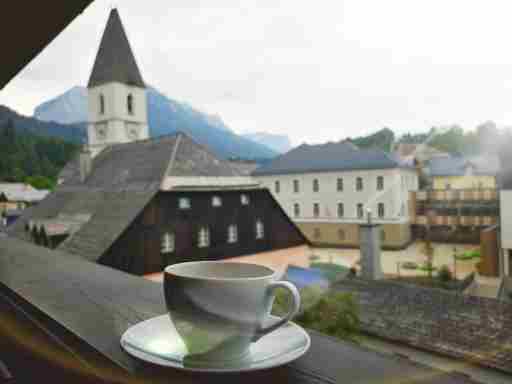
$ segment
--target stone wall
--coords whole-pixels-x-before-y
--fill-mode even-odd
[[[362,325],[362,329],[366,332],[383,338],[408,344],[412,346],[463,359],[512,373],[512,303],[507,303],[496,300],[466,295],[440,290],[386,281],[371,281],[353,278],[337,282],[333,289],[346,292],[353,292],[359,302]]]

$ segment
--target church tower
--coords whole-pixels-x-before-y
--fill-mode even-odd
[[[110,14],[99,48],[88,84],[88,111],[89,115],[88,134],[88,145],[93,157],[110,145],[135,141],[149,138],[149,132],[147,120],[146,88],[130,46],[117,9],[113,9]]]

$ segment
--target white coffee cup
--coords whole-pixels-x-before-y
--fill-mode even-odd
[[[246,263],[210,261],[180,263],[168,266],[164,272],[164,294],[167,307],[171,318],[188,351],[187,359],[191,361],[221,361],[241,359],[247,355],[251,343],[285,324],[298,312],[300,305],[300,297],[295,285],[285,281],[278,281],[279,274],[268,267]],[[268,326],[263,326],[264,320],[268,318],[274,300],[276,288],[285,288],[291,295],[291,309],[285,317]]]

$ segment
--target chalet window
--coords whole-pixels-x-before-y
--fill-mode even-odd
[[[182,209],[190,209],[191,205],[191,202],[189,198],[179,198],[178,202],[179,204],[179,208]]]
[[[249,196],[245,194],[242,194],[241,197],[241,204],[244,205],[248,205],[249,203]]]
[[[337,191],[343,191],[343,178],[338,178],[337,181]]]
[[[213,196],[212,199],[212,206],[214,207],[218,207],[222,206],[222,199],[218,196]]]
[[[275,181],[275,193],[277,193],[275,194],[280,193],[280,183],[279,181]]]
[[[293,187],[294,193],[299,193],[300,189],[299,184],[299,180],[293,180]]]
[[[208,228],[206,227],[201,227],[198,234],[198,247],[201,248],[208,247],[210,244],[210,232]]]
[[[173,233],[167,232],[162,235],[161,242],[161,253],[165,254],[174,252],[175,248],[175,237]]]
[[[314,218],[319,217],[320,213],[320,207],[318,203],[314,203],[313,206],[313,216],[316,217]]]
[[[384,188],[384,180],[383,176],[378,176],[377,179],[377,190],[383,190]]]
[[[343,229],[339,229],[338,232],[338,239],[342,241],[344,241],[346,239],[346,235],[344,230]]]
[[[385,215],[385,208],[384,203],[378,203],[378,216],[379,218],[383,218]]]
[[[133,96],[132,94],[128,94],[127,99],[127,109],[129,114],[132,115],[133,115]]]
[[[338,218],[342,218],[344,215],[344,207],[343,203],[338,203],[337,208],[337,212]]]
[[[105,102],[104,95],[102,94],[100,94],[99,99],[99,106],[100,114],[104,114],[105,112]]]
[[[295,203],[294,206],[294,216],[296,217],[300,217],[300,205],[297,203]]]
[[[362,191],[363,189],[363,179],[361,177],[357,177],[356,180],[356,190],[358,191]]]
[[[364,216],[363,205],[362,203],[358,203],[357,206],[357,217],[359,218],[363,218]]]
[[[263,239],[264,237],[264,225],[262,221],[258,219],[256,222],[256,239]]]
[[[228,228],[228,243],[236,243],[238,240],[238,230],[236,225],[230,225]]]
[[[319,228],[314,228],[313,237],[317,240],[321,238],[321,232]]]
[[[314,179],[313,182],[313,192],[319,192],[319,183],[318,179]]]

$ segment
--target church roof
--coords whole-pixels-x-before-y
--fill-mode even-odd
[[[217,190],[221,181],[225,181],[225,188],[242,189],[258,187],[252,179],[244,177],[225,161],[218,159],[205,147],[199,144],[182,132],[172,135],[141,141],[115,145],[107,148],[93,158],[91,171],[83,183],[81,182],[78,157],[69,162],[61,173],[62,183],[45,199],[36,206],[28,208],[23,214],[8,230],[10,234],[24,238],[28,237],[25,227],[31,223],[54,226],[73,217],[87,218],[87,220],[74,220],[77,224],[72,226],[72,234],[58,247],[68,252],[79,255],[91,261],[97,261],[116,240],[159,191],[180,190],[196,186],[200,190],[212,189]],[[207,180],[216,181],[214,186]]]
[[[109,17],[99,48],[88,84],[88,88],[112,82],[119,82],[125,84],[144,88],[145,85],[141,75],[124,29],[117,9],[113,9],[110,13]]]

